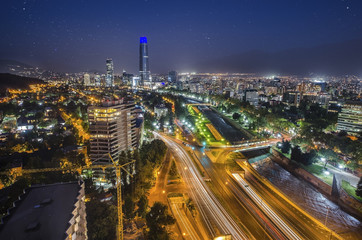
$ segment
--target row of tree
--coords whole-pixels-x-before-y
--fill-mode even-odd
[[[133,178],[129,178],[126,173],[122,173],[122,194],[124,197],[123,213],[126,220],[130,220],[137,216],[145,219],[149,230],[145,232],[146,239],[169,239],[169,235],[167,231],[167,225],[173,224],[175,220],[167,211],[167,206],[157,202],[150,208],[148,204],[148,192],[154,183],[155,177],[155,169],[158,169],[166,153],[167,149],[166,145],[160,140],[153,140],[152,142],[143,144],[141,148],[132,152],[122,153],[119,159],[120,163],[125,163],[132,159],[136,160],[135,165],[127,165],[127,170],[134,174]],[[87,192],[94,199],[87,204],[87,211],[93,211],[87,217],[89,229],[89,239],[114,239],[116,227],[116,189],[109,189],[113,196],[112,203],[100,202],[100,194],[102,190],[97,190],[91,182],[85,185],[89,186]],[[106,178],[115,185],[115,175],[113,170],[106,173]]]

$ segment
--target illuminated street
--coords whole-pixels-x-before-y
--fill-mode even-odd
[[[209,0],[157,1],[153,0],[57,1],[14,0],[1,2],[0,47],[0,239],[8,240],[248,240],[362,240],[362,0],[236,1]]]
[[[288,239],[302,239],[294,232],[286,222],[279,217],[268,205],[264,200],[260,198],[257,194],[252,188],[253,187],[248,185],[248,184],[239,174],[233,173],[232,175],[239,184],[248,194],[253,200],[262,210],[269,218],[271,218],[275,225],[285,234]]]
[[[215,231],[212,224],[215,224],[222,234],[231,234],[234,239],[249,239],[253,237],[244,233],[237,224],[222,206],[212,193],[204,181],[193,162],[183,148],[182,148],[176,143],[170,139],[156,133],[157,136],[165,141],[167,145],[171,148],[174,154],[181,162],[181,174],[185,180],[190,189],[190,194],[195,200],[197,206],[201,213],[210,233],[215,236]]]

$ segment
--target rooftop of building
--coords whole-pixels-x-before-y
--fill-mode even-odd
[[[25,194],[21,196],[21,200],[17,202],[15,208],[10,210],[10,215],[2,219],[4,224],[0,224],[0,239],[25,239],[29,240],[56,239],[65,239],[65,232],[69,226],[69,220],[71,219],[73,210],[79,194],[80,186],[76,181],[72,183],[63,183],[48,185],[38,186],[27,189]]]

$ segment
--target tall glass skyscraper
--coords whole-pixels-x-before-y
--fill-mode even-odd
[[[114,84],[114,76],[113,72],[114,72],[113,64],[113,60],[111,59],[107,59],[106,62],[106,73],[105,86],[108,87],[112,87]]]
[[[140,48],[139,65],[140,83],[138,83],[142,86],[144,86],[144,81],[149,81],[150,79],[149,63],[148,58],[148,51],[147,38],[145,37],[140,37]]]

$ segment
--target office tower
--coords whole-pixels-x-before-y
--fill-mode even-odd
[[[90,86],[91,85],[90,80],[90,76],[87,72],[85,75],[84,73],[84,85],[86,86]]]
[[[138,83],[142,86],[144,86],[144,82],[150,80],[149,62],[148,55],[148,49],[147,38],[145,37],[140,37],[140,40],[139,65],[140,83]]]
[[[0,235],[0,239],[68,239],[87,240],[87,226],[84,185],[81,181],[79,182],[58,183],[47,185],[43,185],[33,186],[25,189],[23,193],[19,197],[20,200],[15,201],[12,208],[8,210],[8,216],[3,216],[2,221]]]
[[[244,89],[244,93],[243,100],[249,102],[251,105],[258,106],[259,99],[259,95],[257,90],[253,89],[246,89],[245,91]]]
[[[105,87],[110,87],[114,86],[114,75],[113,60],[111,59],[107,59],[106,62],[106,76]]]
[[[283,101],[289,105],[292,106],[296,106],[298,107],[303,97],[304,96],[300,93],[302,92],[295,91],[291,91],[293,92],[287,92],[283,94]]]
[[[315,80],[313,83],[314,85],[319,87],[320,91],[325,92],[327,88],[327,83],[325,81],[321,81]]]
[[[132,83],[133,74],[128,74],[124,69],[123,71],[122,78],[123,84],[129,85],[133,84]]]
[[[109,101],[104,101],[98,106],[92,106],[88,107],[89,129],[91,137],[90,140],[90,156],[91,160],[99,164],[106,164],[111,162],[108,153],[110,153],[113,159],[117,159],[122,151],[132,150],[137,147],[139,138],[136,133],[135,105],[133,102],[113,101],[107,100]]]
[[[183,90],[184,89],[183,82],[181,81],[177,81],[176,84],[177,90]]]
[[[133,76],[132,79],[132,87],[135,88],[140,85],[140,77],[137,76]]]
[[[96,74],[94,79],[95,81],[95,85],[96,87],[100,87],[101,85],[101,76],[97,74]]]
[[[176,83],[177,79],[177,72],[175,71],[170,71],[168,74],[168,81],[172,83]]]
[[[360,101],[347,101],[347,102],[343,104],[342,110],[339,114],[338,117],[337,130],[340,131],[345,131],[349,133],[358,133],[362,132],[362,102]]]

